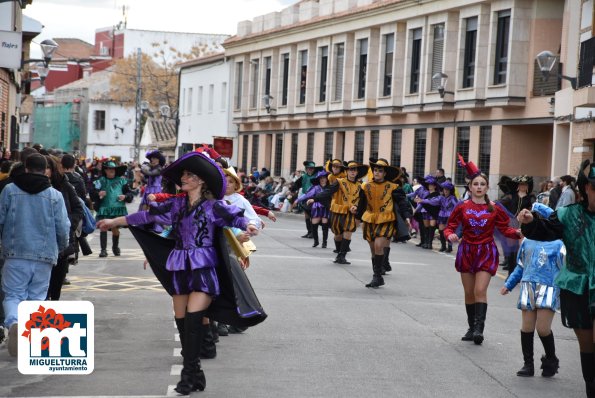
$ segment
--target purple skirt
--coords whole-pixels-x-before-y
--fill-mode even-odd
[[[316,202],[312,205],[310,216],[312,218],[327,218],[327,220],[330,216],[330,210],[320,203]]]
[[[448,222],[448,217],[444,217],[440,216],[438,218],[438,223],[444,225],[446,225]]]
[[[436,218],[432,216],[429,212],[426,212],[422,213],[422,219],[425,220],[435,220]]]
[[[483,244],[472,244],[462,240],[458,247],[455,263],[455,267],[458,272],[465,273],[470,273],[474,274],[478,272],[483,271],[490,273],[492,276],[495,275],[499,264],[499,255],[497,247],[493,240]]]
[[[215,268],[201,268],[192,270],[188,267],[187,269],[173,272],[173,291],[168,293],[175,295],[186,295],[195,292],[203,292],[214,298],[220,294],[220,289],[217,274]]]

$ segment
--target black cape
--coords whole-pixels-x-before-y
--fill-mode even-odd
[[[218,255],[222,262],[216,269],[220,287],[220,295],[212,302],[207,311],[209,318],[222,323],[238,327],[249,327],[254,326],[265,320],[267,316],[260,303],[244,271],[241,267],[225,237],[221,228],[215,228]],[[155,275],[161,284],[170,295],[173,290],[172,275],[165,267],[169,254],[175,245],[175,240],[162,237],[139,227],[130,226],[130,230],[142,249]]]

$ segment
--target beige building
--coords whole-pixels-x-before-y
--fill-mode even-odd
[[[557,89],[557,79],[543,80],[534,56],[545,49],[558,54],[567,16],[563,0],[503,0],[483,1],[461,0],[303,0],[283,10],[239,23],[237,34],[225,42],[226,56],[233,60],[230,88],[234,122],[239,129],[239,168],[268,167],[274,175],[288,175],[309,158],[319,164],[332,157],[368,163],[368,157],[384,157],[394,164],[406,167],[411,176],[423,176],[441,167],[460,184],[464,182],[462,170],[456,166],[456,152],[460,153],[489,174],[494,192],[500,175],[531,174],[538,180],[551,177],[554,135],[552,98]]]

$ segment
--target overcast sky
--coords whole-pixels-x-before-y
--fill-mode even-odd
[[[43,32],[33,40],[38,43],[47,38],[78,38],[93,44],[95,29],[113,26],[123,20],[122,6],[127,6],[127,27],[131,29],[201,33],[214,33],[235,35],[238,21],[253,19],[253,17],[281,10],[299,0],[217,0],[213,1],[191,0],[34,0],[32,4],[26,7],[24,14],[37,20],[44,25]],[[32,57],[40,55],[39,45],[31,44]]]

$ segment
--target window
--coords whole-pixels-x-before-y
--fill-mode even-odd
[[[438,151],[437,168],[442,168],[442,161],[444,145],[444,128],[438,128]]]
[[[243,62],[237,62],[236,65],[235,79],[236,85],[235,91],[234,108],[236,110],[240,110],[241,108],[242,91],[243,75]]]
[[[383,87],[382,96],[390,96],[392,89],[392,82],[394,50],[394,34],[393,33],[384,35],[384,62],[383,69],[384,67],[383,78]]]
[[[355,161],[359,163],[363,163],[364,155],[364,131],[356,131],[355,134],[354,158]]]
[[[510,10],[499,11],[498,13],[496,45],[494,72],[494,84],[505,84],[507,79],[508,48],[509,44],[510,18],[511,14]]]
[[[301,50],[300,53],[300,65],[299,88],[300,86],[299,95],[299,104],[305,104],[306,93],[307,77],[307,72],[308,54],[307,50]]]
[[[474,87],[474,82],[475,60],[476,52],[478,17],[466,18],[466,28],[463,67],[463,78],[462,87],[465,88]]]
[[[394,166],[400,166],[401,162],[401,157],[402,135],[402,130],[396,129],[391,131],[391,155],[390,164]]]
[[[320,75],[319,102],[325,102],[326,100],[327,79],[328,59],[328,48],[329,47],[325,46],[320,48]]]
[[[105,130],[105,120],[106,112],[103,110],[96,110],[94,113],[94,129],[97,130]]]
[[[358,74],[357,99],[362,99],[365,97],[366,79],[367,62],[368,48],[368,39],[359,39],[358,42],[359,51]]]
[[[306,159],[308,160],[312,160],[313,156],[314,142],[314,134],[315,133],[311,132],[307,134],[307,140],[306,155]]]
[[[272,66],[272,61],[271,57],[265,57],[264,60],[264,72],[263,91],[263,95],[270,95],[271,76]]]
[[[226,106],[227,90],[227,82],[222,82],[221,87],[221,110],[226,110]]]
[[[283,134],[276,134],[275,139],[275,153],[274,170],[274,174],[275,176],[279,176],[281,175],[281,171],[283,155]]]
[[[287,105],[288,94],[289,64],[289,53],[288,55],[287,53],[282,55],[282,69],[283,67],[282,76],[282,88],[281,105],[283,106]]]
[[[335,54],[334,77],[334,87],[333,100],[338,101],[342,100],[343,88],[344,57],[344,43],[340,43],[335,45]]]
[[[254,59],[250,61],[252,69],[251,68],[250,91],[250,108],[256,108],[258,104],[258,87],[259,65],[259,59]]]
[[[248,135],[244,135],[242,141],[242,168],[248,175],[247,166],[248,146]]]
[[[259,136],[257,135],[252,135],[252,142],[251,163],[251,167],[258,167],[258,158]]]
[[[438,24],[433,26],[433,33],[431,74],[430,76],[431,80],[431,91],[437,91],[441,81],[434,81],[436,80],[431,78],[437,73],[442,73],[443,71],[444,38],[444,24]]]
[[[491,153],[491,146],[492,130],[491,126],[481,126],[480,129],[479,158],[478,167],[485,175],[489,176],[490,171]]]
[[[292,133],[291,136],[291,149],[290,168],[291,172],[293,172],[297,170],[297,163],[298,141],[298,134],[296,133]]]
[[[188,88],[188,95],[186,105],[186,114],[191,115],[192,113],[193,88]],[[199,86],[198,89],[198,113],[200,113],[202,109],[202,86]]]
[[[456,148],[456,153],[460,154],[467,162],[469,156],[470,136],[470,127],[459,127],[457,131]],[[463,167],[457,167],[455,175],[455,183],[460,185],[464,185],[466,184],[465,180],[466,172]]]
[[[414,151],[413,168],[412,172],[414,177],[423,177],[425,172],[426,146],[426,129],[415,129],[414,134]]]
[[[214,84],[210,84],[209,87],[208,112],[211,113],[213,112],[214,94]]]
[[[377,130],[372,130],[370,136],[370,149],[369,153],[371,158],[378,159],[379,145],[379,131]]]
[[[419,88],[420,73],[421,61],[421,56],[422,32],[422,28],[418,28],[411,31],[412,44],[411,57],[410,84],[410,88],[409,92],[413,94],[418,92]]]
[[[324,161],[328,160],[333,159],[333,135],[334,135],[332,131],[328,132],[325,132],[324,156]]]

